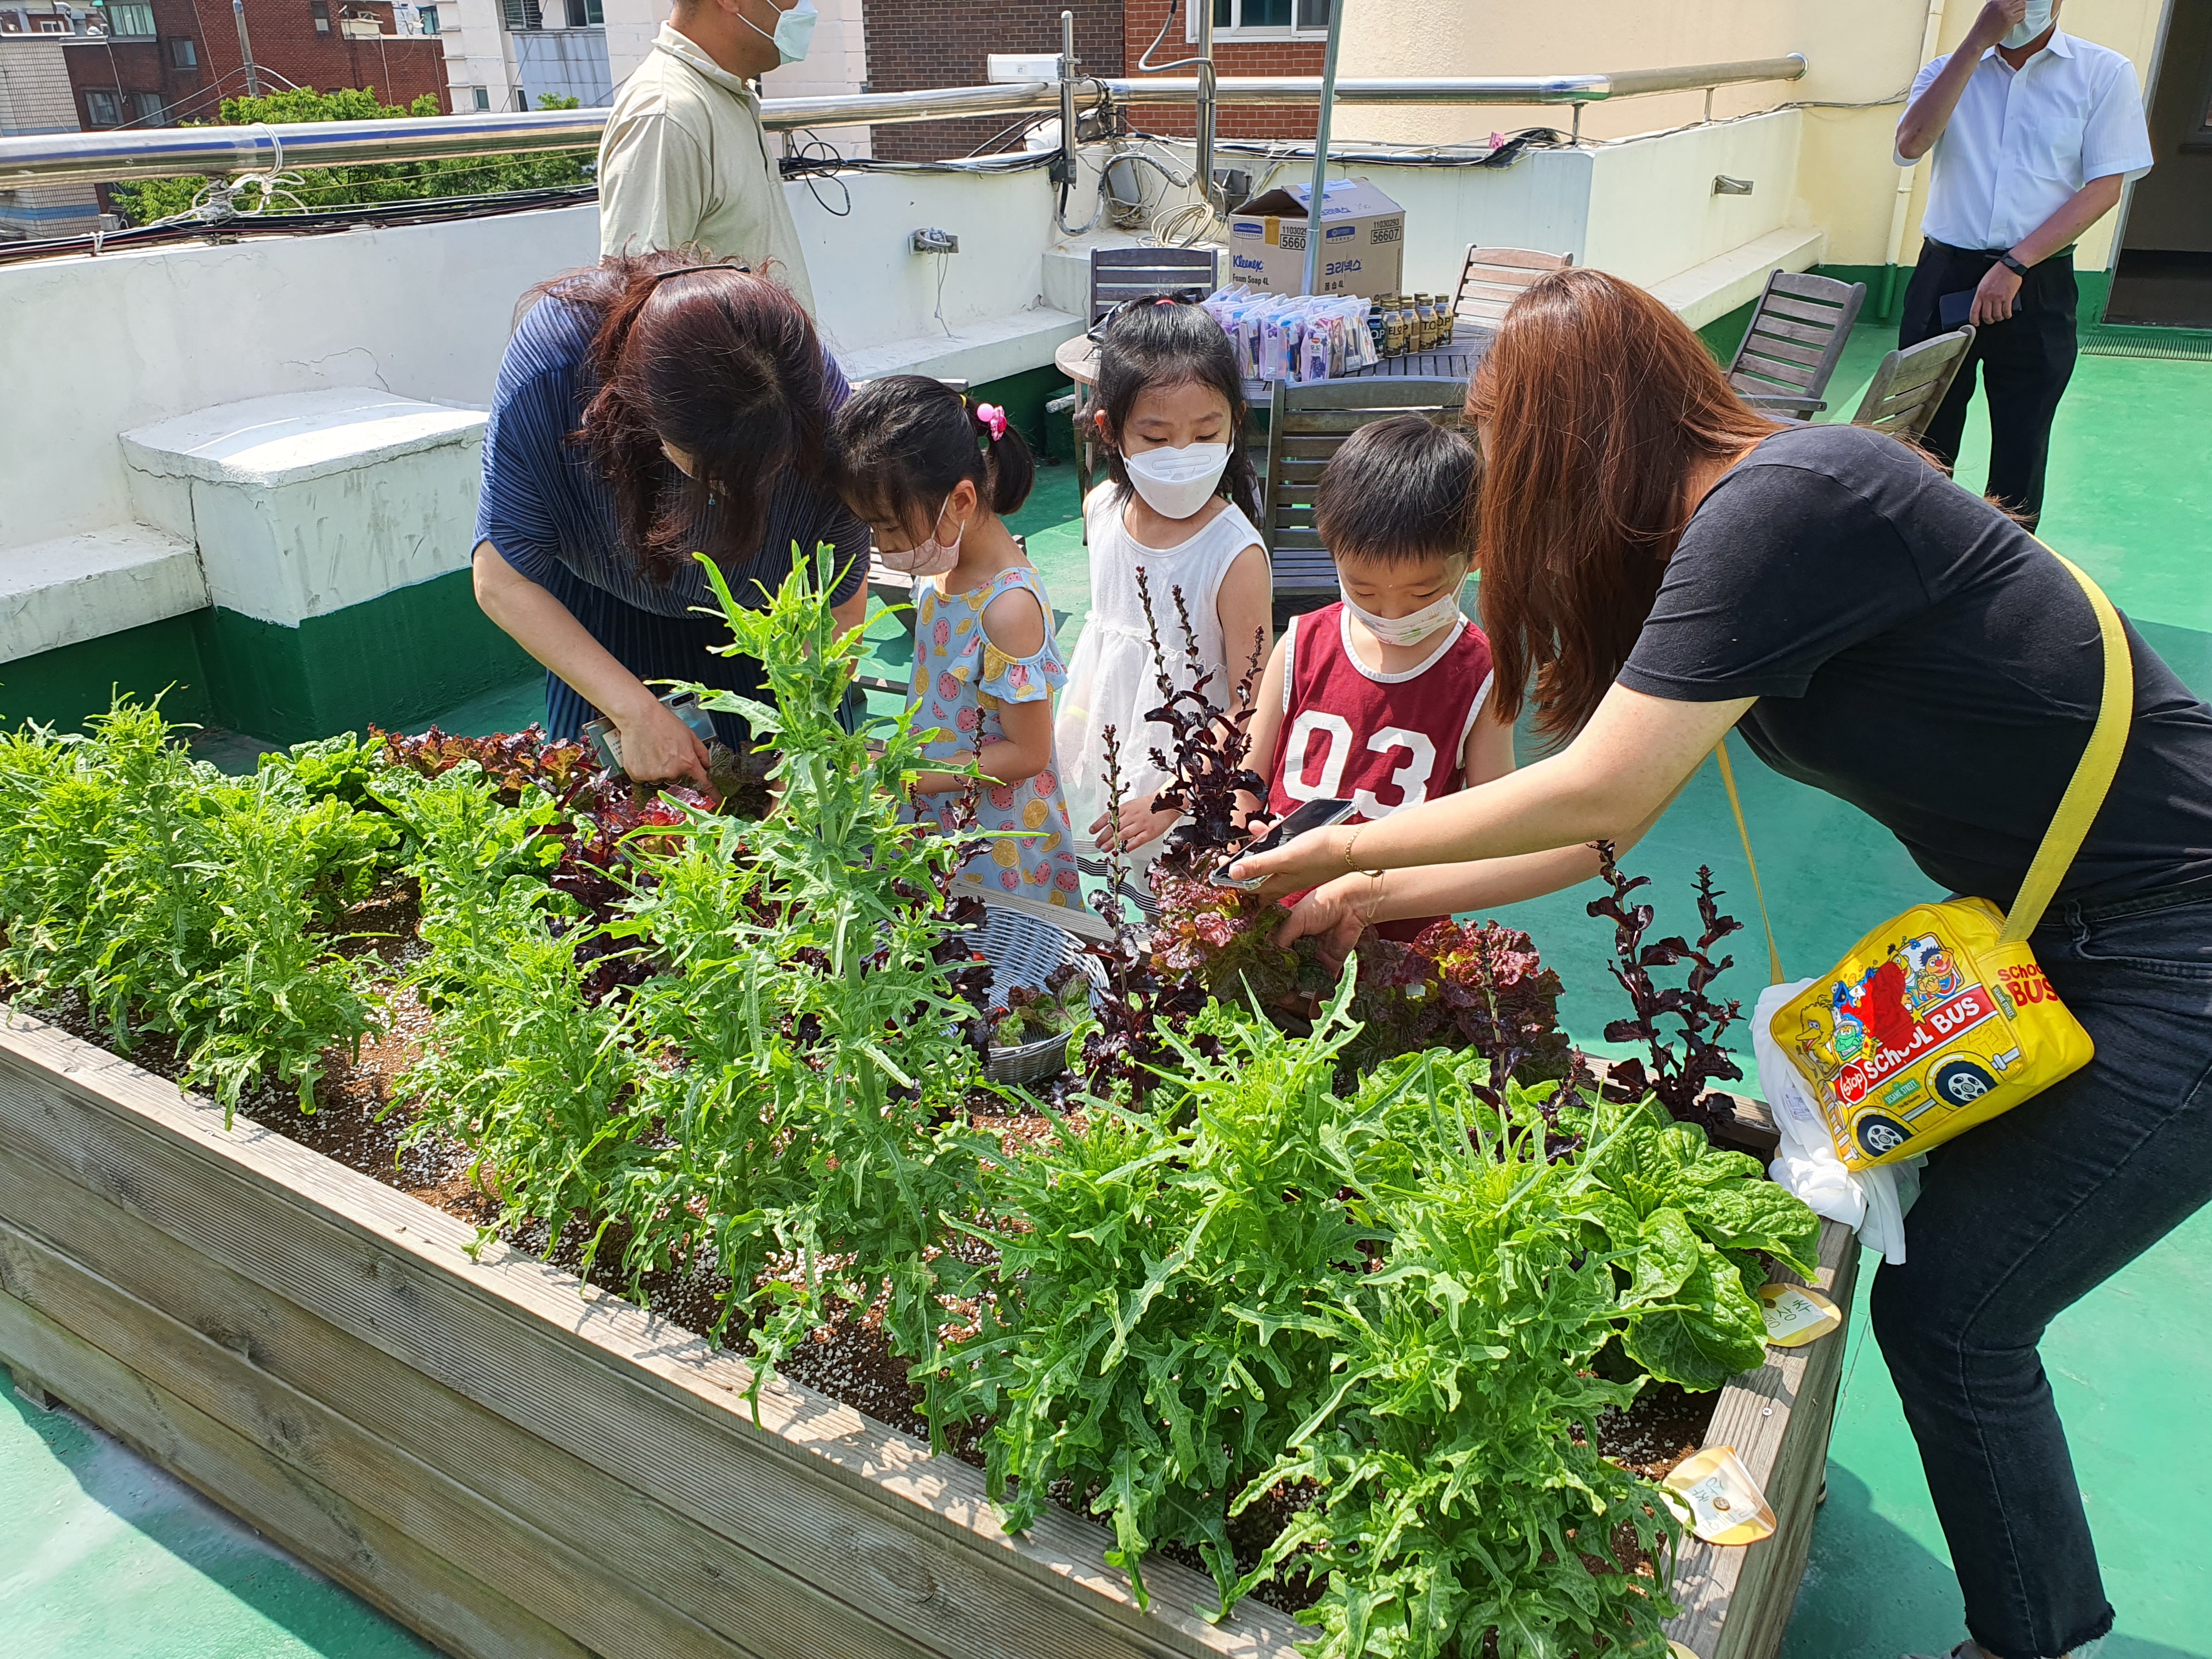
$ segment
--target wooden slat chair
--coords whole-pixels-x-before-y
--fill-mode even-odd
[[[1188,247],[1120,246],[1092,248],[1090,253],[1090,298],[1086,325],[1093,325],[1122,302],[1131,299],[1160,294],[1181,294],[1200,299],[1218,288],[1218,248],[1207,246]]]
[[[1885,355],[1851,422],[1912,441],[1920,438],[1971,354],[1977,331],[1970,325]]]
[[[1090,289],[1086,325],[1094,328],[1118,306],[1131,299],[1170,293],[1200,299],[1218,289],[1218,249],[1210,246],[1188,247],[1114,246],[1092,248],[1090,254]],[[1072,416],[1079,487],[1087,498],[1097,471],[1095,388],[1076,384]]]
[[[1759,410],[1803,419],[1826,408],[1825,393],[1867,293],[1865,284],[1778,270],[1771,271],[1728,372],[1729,383],[1745,402]]]
[[[1484,248],[1469,244],[1453,300],[1454,319],[1494,330],[1498,326],[1507,309],[1528,286],[1547,273],[1571,266],[1573,256],[1516,248]]]
[[[1458,426],[1462,422],[1468,383],[1456,380],[1381,377],[1293,385],[1278,381],[1272,389],[1262,501],[1261,538],[1270,557],[1278,617],[1330,601],[1339,592],[1335,568],[1314,524],[1314,494],[1323,467],[1346,438],[1364,424],[1400,414],[1422,414],[1438,424]]]

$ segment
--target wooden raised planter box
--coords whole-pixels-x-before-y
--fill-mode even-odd
[[[219,1111],[116,1056],[19,1013],[0,1028],[0,1355],[29,1397],[62,1401],[434,1643],[465,1659],[1292,1659],[1298,1626],[1256,1601],[1213,1626],[1191,1610],[1213,1600],[1210,1581],[1156,1558],[1147,1612],[1103,1559],[1103,1530],[1057,1510],[1018,1538],[996,1525],[980,1474],[813,1391],[779,1380],[764,1390],[758,1427],[744,1402],[747,1367],[682,1329],[496,1243],[472,1258],[468,1225],[240,1117],[227,1133]],[[1749,1549],[1691,1546],[1682,1555],[1674,1633],[1702,1659],[1764,1659],[1776,1650],[1803,1566],[1844,1348],[1838,1334],[1745,1375],[1722,1395],[1711,1439],[1732,1444],[1765,1485],[1781,1532]],[[1857,1254],[1849,1233],[1826,1230],[1819,1284],[1847,1303]]]

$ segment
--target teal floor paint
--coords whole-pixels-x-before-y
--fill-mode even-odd
[[[2190,1534],[2212,1481],[2212,1443],[2195,1430],[2209,1342],[2202,1310],[2212,1297],[2212,1214],[2200,1214],[2053,1323],[2041,1351],[2062,1413],[2118,1623],[2098,1659],[2209,1659],[2212,1655],[2212,1569]],[[1899,1401],[1867,1326],[1863,1299],[1855,1315],[1828,1473],[1829,1499],[1817,1521],[1809,1564],[1782,1659],[1893,1659],[1903,1652],[1943,1653],[1964,1637],[1957,1584]]]
[[[303,1566],[228,1516],[66,1409],[48,1413],[23,1400],[9,1381],[0,1381],[0,1651],[28,1659],[429,1659],[435,1652],[338,1585]]]
[[[0,1654],[70,1659],[220,1659],[307,1655],[380,1659],[429,1651],[339,1587],[289,1560],[76,1418],[46,1414],[0,1389]],[[2045,1347],[2120,1621],[2100,1659],[2212,1659],[2212,1585],[2196,1522],[2212,1480],[2212,1444],[2198,1431],[2202,1379],[2212,1367],[2212,1214],[2196,1218],[2055,1323]],[[2212,696],[2212,484],[2202,435],[2212,427],[2212,364],[2085,356],[2058,416],[2043,535],[2090,570],[2195,691]],[[1958,1595],[1913,1447],[1861,1309],[1855,1320],[1823,1510],[1784,1659],[1875,1659],[1946,1651],[1962,1634]],[[1786,969],[1804,974],[1832,961],[1874,922],[1933,890],[1894,842],[1842,803],[1769,773],[1737,744],[1738,777]],[[1708,863],[1746,930],[1729,942],[1739,964],[1722,987],[1748,1001],[1765,977],[1748,872],[1715,769],[1708,765],[1626,864],[1649,876],[1662,933],[1694,928],[1693,872]],[[1627,1008],[1607,975],[1610,936],[1584,912],[1595,885],[1498,912],[1529,933],[1566,983],[1565,1022],[1588,1042]],[[1042,465],[1031,499],[1013,519],[1052,597],[1060,643],[1072,651],[1089,598],[1075,468]],[[536,676],[437,715],[445,730],[471,733],[514,729],[544,716],[543,678]],[[1830,420],[1849,419],[1896,331],[1872,322],[1855,330],[1831,389]],[[878,672],[902,675],[911,659],[896,623],[880,620],[872,638]],[[1978,483],[1986,464],[1986,421],[1978,404],[1969,419],[1960,475]],[[227,733],[222,753],[250,763],[256,744]]]

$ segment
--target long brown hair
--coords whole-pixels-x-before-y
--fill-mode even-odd
[[[829,488],[826,392],[823,351],[811,321],[788,289],[769,277],[695,251],[672,250],[605,258],[599,265],[544,284],[539,291],[597,313],[589,362],[597,386],[570,441],[585,447],[611,490],[624,545],[649,575],[664,583],[698,550],[728,570],[760,551],[775,486],[787,471],[825,490]],[[697,476],[687,477],[665,459],[664,441],[690,456]]]
[[[1685,482],[1698,462],[1732,455],[1783,427],[1741,403],[1696,333],[1645,290],[1599,270],[1572,268],[1541,276],[1511,307],[1470,388],[1467,414],[1487,440],[1480,502],[1480,611],[1494,657],[1496,706],[1503,720],[1518,716],[1534,679],[1537,731],[1555,739],[1575,732],[1596,708],[1649,617],[1664,569],[1688,520]]]

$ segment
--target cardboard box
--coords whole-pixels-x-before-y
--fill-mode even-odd
[[[1399,291],[1402,273],[1404,210],[1365,179],[1344,179],[1327,183],[1322,215],[1323,248],[1316,292],[1374,296]],[[1304,268],[1310,184],[1273,189],[1236,208],[1229,218],[1229,259],[1224,283],[1243,282],[1255,289],[1290,294],[1304,294]]]

